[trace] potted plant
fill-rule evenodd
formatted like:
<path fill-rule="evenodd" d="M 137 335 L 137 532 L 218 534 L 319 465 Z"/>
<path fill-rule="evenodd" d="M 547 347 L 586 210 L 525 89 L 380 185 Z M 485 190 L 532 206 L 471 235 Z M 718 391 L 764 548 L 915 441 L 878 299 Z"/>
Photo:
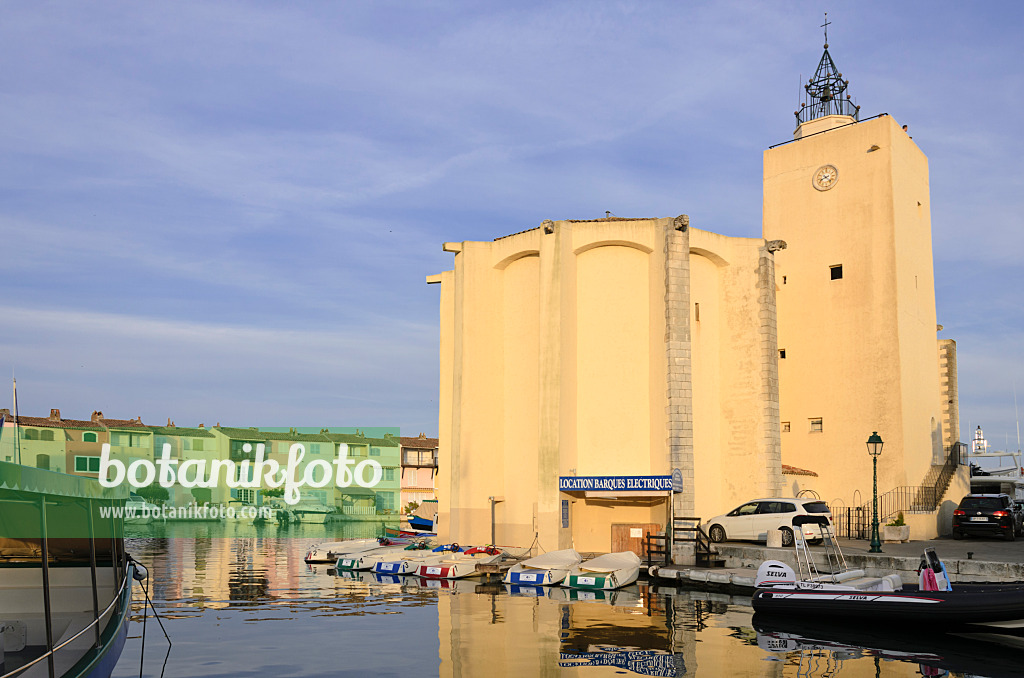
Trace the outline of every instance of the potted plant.
<path fill-rule="evenodd" d="M 903 513 L 899 512 L 895 518 L 882 527 L 882 540 L 887 543 L 909 542 L 910 538 L 910 527 L 905 523 Z"/>

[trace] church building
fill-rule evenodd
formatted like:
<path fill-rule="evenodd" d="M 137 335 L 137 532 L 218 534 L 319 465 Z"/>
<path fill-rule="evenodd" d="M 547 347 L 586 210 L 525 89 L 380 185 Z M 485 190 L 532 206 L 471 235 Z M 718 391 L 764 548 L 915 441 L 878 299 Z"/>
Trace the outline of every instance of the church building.
<path fill-rule="evenodd" d="M 675 516 L 712 517 L 751 499 L 804 493 L 847 508 L 870 499 L 872 465 L 864 443 L 875 430 L 886 441 L 879 462 L 879 491 L 920 484 L 943 463 L 957 438 L 954 344 L 937 338 L 926 157 L 888 114 L 862 121 L 826 48 L 817 72 L 809 83 L 793 139 L 764 151 L 763 238 L 733 238 L 691 226 L 687 216 L 554 221 L 489 242 L 445 242 L 454 257 L 453 269 L 427 279 L 440 285 L 439 513 L 436 526 L 440 540 L 590 551 L 635 550 L 643 533 L 661 530 Z M 920 516 L 916 536 L 933 536 L 942 529 L 936 510 Z M 957 489 L 966 482 L 962 471 L 952 479 Z"/>

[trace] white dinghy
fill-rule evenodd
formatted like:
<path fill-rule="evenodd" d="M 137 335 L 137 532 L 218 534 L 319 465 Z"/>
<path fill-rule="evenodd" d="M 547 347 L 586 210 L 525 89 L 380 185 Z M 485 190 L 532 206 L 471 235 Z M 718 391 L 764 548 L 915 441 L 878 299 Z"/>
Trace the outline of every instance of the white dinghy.
<path fill-rule="evenodd" d="M 335 563 L 341 555 L 359 552 L 379 547 L 383 545 L 380 538 L 370 538 L 366 539 L 355 539 L 340 541 L 319 543 L 311 545 L 308 549 L 304 559 L 306 563 Z"/>
<path fill-rule="evenodd" d="M 391 560 L 403 552 L 407 545 L 400 544 L 389 544 L 355 552 L 340 555 L 336 563 L 336 568 L 338 572 L 346 570 L 372 570 L 377 563 L 383 560 Z"/>
<path fill-rule="evenodd" d="M 595 589 L 608 590 L 617 589 L 631 584 L 638 578 L 641 562 L 639 556 L 631 551 L 606 554 L 579 564 L 568 573 L 562 585 L 566 587 L 581 589 Z"/>
<path fill-rule="evenodd" d="M 373 572 L 380 574 L 403 575 L 415 575 L 422 565 L 434 565 L 448 558 L 462 549 L 456 544 L 447 544 L 430 549 L 429 547 L 420 547 L 414 548 L 408 547 L 394 557 L 386 559 L 382 559 L 373 566 Z"/>
<path fill-rule="evenodd" d="M 535 586 L 545 586 L 558 584 L 564 580 L 570 570 L 580 564 L 582 558 L 578 552 L 573 549 L 564 549 L 543 554 L 516 564 L 509 569 L 503 580 L 505 584 Z"/>
<path fill-rule="evenodd" d="M 421 564 L 417 572 L 420 577 L 426 578 L 457 579 L 477 575 L 477 565 L 495 563 L 502 557 L 503 553 L 500 549 L 488 546 L 471 548 L 463 552 L 452 554 L 448 557 L 438 562 L 430 564 Z"/>

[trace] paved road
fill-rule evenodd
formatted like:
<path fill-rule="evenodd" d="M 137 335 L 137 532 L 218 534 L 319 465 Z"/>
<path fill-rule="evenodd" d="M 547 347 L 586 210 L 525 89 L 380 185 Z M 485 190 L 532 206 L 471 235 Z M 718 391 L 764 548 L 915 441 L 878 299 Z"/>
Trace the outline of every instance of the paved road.
<path fill-rule="evenodd" d="M 968 560 L 970 552 L 974 560 L 994 562 L 1024 563 L 1024 538 L 1019 538 L 1013 542 L 1007 542 L 998 538 L 976 537 L 955 540 L 950 537 L 946 537 L 923 541 L 919 540 L 896 544 L 887 544 L 883 543 L 881 547 L 884 555 L 897 556 L 919 556 L 926 547 L 932 547 L 943 561 Z M 869 540 L 854 540 L 840 539 L 839 544 L 845 554 L 867 554 L 870 547 Z"/>

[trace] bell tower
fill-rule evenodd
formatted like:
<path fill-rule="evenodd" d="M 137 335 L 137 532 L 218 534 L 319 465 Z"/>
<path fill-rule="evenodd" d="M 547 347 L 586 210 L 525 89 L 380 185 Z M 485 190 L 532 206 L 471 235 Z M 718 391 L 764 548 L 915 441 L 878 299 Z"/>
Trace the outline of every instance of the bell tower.
<path fill-rule="evenodd" d="M 876 430 L 886 443 L 879 461 L 879 494 L 898 486 L 921 485 L 934 460 L 943 459 L 941 395 L 932 255 L 928 166 L 927 158 L 893 118 L 884 114 L 863 120 L 847 92 L 849 84 L 830 55 L 826 32 L 825 48 L 814 76 L 806 83 L 793 138 L 764 151 L 763 196 L 763 238 L 786 241 L 788 248 L 776 253 L 781 441 L 783 463 L 818 473 L 814 488 L 824 500 L 854 505 L 854 490 L 871 500 L 871 470 L 864 442 Z"/>

